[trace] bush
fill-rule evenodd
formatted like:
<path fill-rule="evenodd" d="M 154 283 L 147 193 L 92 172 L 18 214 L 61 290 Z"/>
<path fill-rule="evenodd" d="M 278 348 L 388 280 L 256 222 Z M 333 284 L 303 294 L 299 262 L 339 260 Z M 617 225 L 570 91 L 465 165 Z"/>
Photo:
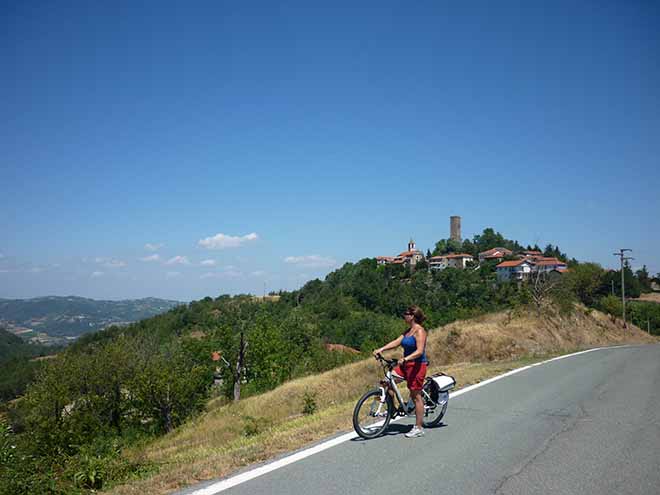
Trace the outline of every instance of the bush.
<path fill-rule="evenodd" d="M 12 429 L 4 420 L 0 419 L 0 495 L 29 495 L 37 493 L 41 494 L 62 495 L 69 492 L 58 487 L 55 481 L 56 477 L 52 465 L 26 453 L 20 444 Z"/>
<path fill-rule="evenodd" d="M 261 430 L 258 419 L 251 416 L 246 416 L 244 419 L 244 423 L 243 432 L 245 436 L 250 437 L 259 434 Z"/>
<path fill-rule="evenodd" d="M 621 300 L 617 297 L 612 295 L 608 295 L 600 299 L 599 304 L 599 308 L 604 312 L 610 315 L 611 321 L 615 322 L 617 317 L 622 314 L 622 304 Z"/>
<path fill-rule="evenodd" d="M 94 490 L 101 489 L 106 475 L 103 459 L 95 457 L 85 456 L 80 457 L 80 469 L 73 475 L 73 479 L 76 486 L 87 489 Z"/>
<path fill-rule="evenodd" d="M 302 412 L 306 415 L 311 415 L 315 413 L 317 409 L 316 395 L 318 394 L 309 391 L 305 391 L 303 398 L 303 403 L 304 403 Z"/>

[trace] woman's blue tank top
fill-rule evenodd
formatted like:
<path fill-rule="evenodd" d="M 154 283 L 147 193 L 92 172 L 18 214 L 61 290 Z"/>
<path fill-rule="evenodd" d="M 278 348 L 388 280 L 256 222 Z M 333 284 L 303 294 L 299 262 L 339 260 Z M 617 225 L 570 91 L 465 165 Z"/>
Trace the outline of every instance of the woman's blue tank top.
<path fill-rule="evenodd" d="M 417 344 L 415 336 L 404 336 L 403 340 L 402 340 L 401 344 L 404 350 L 404 357 L 408 356 L 417 350 Z M 426 353 L 424 348 L 422 355 L 414 360 L 414 362 L 428 363 Z"/>

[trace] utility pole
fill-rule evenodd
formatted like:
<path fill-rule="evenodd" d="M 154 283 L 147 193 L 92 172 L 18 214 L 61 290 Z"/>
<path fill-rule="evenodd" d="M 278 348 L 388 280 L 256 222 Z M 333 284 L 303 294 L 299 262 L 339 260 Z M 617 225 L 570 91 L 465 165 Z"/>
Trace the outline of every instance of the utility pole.
<path fill-rule="evenodd" d="M 627 329 L 626 320 L 625 292 L 624 264 L 624 261 L 635 259 L 630 257 L 625 257 L 624 253 L 627 251 L 633 251 L 630 249 L 621 248 L 618 253 L 613 253 L 614 256 L 620 257 L 621 275 L 621 280 L 622 302 L 622 307 L 623 327 Z"/>

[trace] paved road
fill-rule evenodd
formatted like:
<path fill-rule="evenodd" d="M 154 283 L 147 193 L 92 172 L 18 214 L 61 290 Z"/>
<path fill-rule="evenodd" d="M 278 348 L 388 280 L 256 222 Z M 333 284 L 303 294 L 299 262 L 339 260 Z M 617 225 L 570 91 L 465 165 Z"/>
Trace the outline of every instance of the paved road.
<path fill-rule="evenodd" d="M 424 438 L 409 440 L 403 436 L 413 422 L 408 419 L 392 424 L 386 436 L 371 441 L 355 440 L 347 442 L 222 492 L 229 495 L 292 494 L 392 494 L 412 490 L 420 494 L 609 494 L 660 494 L 660 344 L 601 350 L 548 363 L 500 380 L 452 399 L 443 426 L 427 431 Z"/>

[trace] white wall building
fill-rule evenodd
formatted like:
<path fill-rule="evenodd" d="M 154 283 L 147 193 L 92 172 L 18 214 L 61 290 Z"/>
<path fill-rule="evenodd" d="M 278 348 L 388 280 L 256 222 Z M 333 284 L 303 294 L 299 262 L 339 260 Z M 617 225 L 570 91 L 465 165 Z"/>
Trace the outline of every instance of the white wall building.
<path fill-rule="evenodd" d="M 429 268 L 440 270 L 450 267 L 461 269 L 465 268 L 468 262 L 472 262 L 475 258 L 471 255 L 462 253 L 453 253 L 449 254 L 437 256 L 429 258 Z"/>
<path fill-rule="evenodd" d="M 506 261 L 497 265 L 496 270 L 498 281 L 527 280 L 533 271 L 533 265 L 530 261 L 522 259 L 524 260 Z"/>

